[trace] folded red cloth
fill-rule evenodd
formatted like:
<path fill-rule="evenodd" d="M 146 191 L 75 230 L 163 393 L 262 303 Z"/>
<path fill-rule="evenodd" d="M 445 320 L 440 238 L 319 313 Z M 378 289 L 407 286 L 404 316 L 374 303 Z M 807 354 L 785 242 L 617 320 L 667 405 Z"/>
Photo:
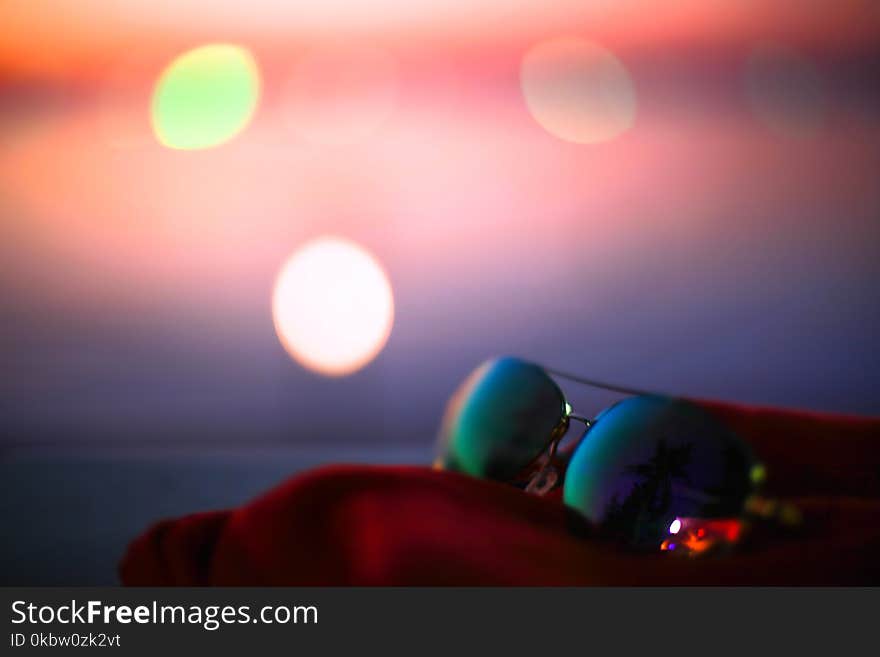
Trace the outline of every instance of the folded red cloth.
<path fill-rule="evenodd" d="M 634 554 L 573 531 L 572 514 L 557 499 L 535 498 L 509 486 L 422 467 L 335 466 L 312 471 L 293 478 L 236 510 L 197 514 L 156 524 L 131 544 L 120 566 L 121 582 L 130 585 L 568 585 L 747 584 L 880 584 L 880 420 L 754 408 L 703 402 L 751 443 L 771 474 L 767 491 L 797 503 L 808 519 L 803 533 L 767 541 L 727 556 L 701 559 L 677 558 L 667 554 Z"/>

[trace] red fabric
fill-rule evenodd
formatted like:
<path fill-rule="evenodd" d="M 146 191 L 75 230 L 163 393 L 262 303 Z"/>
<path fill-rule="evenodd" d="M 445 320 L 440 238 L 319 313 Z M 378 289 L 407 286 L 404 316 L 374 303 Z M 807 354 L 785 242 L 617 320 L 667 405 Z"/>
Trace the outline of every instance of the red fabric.
<path fill-rule="evenodd" d="M 880 419 L 853 418 L 744 407 L 703 402 L 750 442 L 769 470 L 768 490 L 798 504 L 808 521 L 803 532 L 793 536 L 768 539 L 726 556 L 691 559 L 664 554 L 633 554 L 573 531 L 572 514 L 556 499 L 536 498 L 504 485 L 422 467 L 333 466 L 297 476 L 239 509 L 193 515 L 157 524 L 132 543 L 120 566 L 121 581 L 128 585 L 631 585 L 680 584 L 880 584 Z"/>

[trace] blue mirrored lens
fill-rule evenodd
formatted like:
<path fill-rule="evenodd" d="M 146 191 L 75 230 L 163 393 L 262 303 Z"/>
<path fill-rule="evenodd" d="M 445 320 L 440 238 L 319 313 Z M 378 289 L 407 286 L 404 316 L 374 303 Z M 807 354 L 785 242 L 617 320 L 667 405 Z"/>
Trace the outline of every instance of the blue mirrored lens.
<path fill-rule="evenodd" d="M 475 370 L 456 391 L 447 406 L 439 439 L 439 461 L 443 468 L 466 473 L 473 476 L 508 481 L 514 477 L 546 448 L 554 432 L 564 421 L 566 412 L 563 394 L 554 381 L 539 366 L 514 358 L 506 357 L 488 361 Z"/>
<path fill-rule="evenodd" d="M 627 398 L 602 412 L 573 455 L 566 472 L 563 497 L 565 502 L 612 535 L 637 547 L 656 548 L 667 536 L 676 518 L 715 518 L 741 515 L 747 497 L 752 491 L 751 472 L 754 462 L 751 451 L 746 444 L 704 409 L 684 400 L 652 396 Z"/>

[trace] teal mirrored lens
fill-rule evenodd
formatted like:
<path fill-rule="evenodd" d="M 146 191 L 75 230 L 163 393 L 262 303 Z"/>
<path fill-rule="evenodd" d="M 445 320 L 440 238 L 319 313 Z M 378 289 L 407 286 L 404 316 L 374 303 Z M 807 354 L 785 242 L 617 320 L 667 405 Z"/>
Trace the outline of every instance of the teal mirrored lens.
<path fill-rule="evenodd" d="M 711 518 L 740 516 L 752 488 L 751 472 L 754 462 L 751 451 L 746 444 L 704 409 L 684 400 L 652 396 L 639 396 L 625 399 L 601 413 L 573 455 L 566 471 L 563 496 L 564 502 L 617 538 L 638 547 L 658 548 L 677 518 Z"/>
<path fill-rule="evenodd" d="M 566 413 L 564 396 L 556 384 L 539 366 L 514 358 L 506 357 L 488 361 L 475 370 L 456 391 L 447 406 L 439 439 L 439 463 L 443 468 L 461 472 L 477 477 L 509 481 L 538 456 L 547 446 L 554 432 L 564 421 Z"/>

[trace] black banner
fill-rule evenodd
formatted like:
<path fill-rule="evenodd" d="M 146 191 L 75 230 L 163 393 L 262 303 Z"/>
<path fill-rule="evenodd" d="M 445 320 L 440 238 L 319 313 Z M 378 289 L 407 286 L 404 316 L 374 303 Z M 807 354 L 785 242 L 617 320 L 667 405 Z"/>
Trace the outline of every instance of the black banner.
<path fill-rule="evenodd" d="M 104 650 L 113 655 L 204 653 L 235 654 L 258 648 L 260 654 L 334 654 L 345 650 L 405 654 L 444 651 L 454 654 L 539 654 L 566 649 L 586 652 L 600 649 L 705 652 L 720 650 L 817 649 L 839 650 L 846 645 L 859 646 L 872 637 L 876 611 L 880 606 L 880 589 L 763 589 L 759 588 L 579 589 L 547 588 L 538 589 L 304 588 L 247 589 L 3 588 L 4 621 L 3 654 L 32 654 L 36 651 Z"/>

